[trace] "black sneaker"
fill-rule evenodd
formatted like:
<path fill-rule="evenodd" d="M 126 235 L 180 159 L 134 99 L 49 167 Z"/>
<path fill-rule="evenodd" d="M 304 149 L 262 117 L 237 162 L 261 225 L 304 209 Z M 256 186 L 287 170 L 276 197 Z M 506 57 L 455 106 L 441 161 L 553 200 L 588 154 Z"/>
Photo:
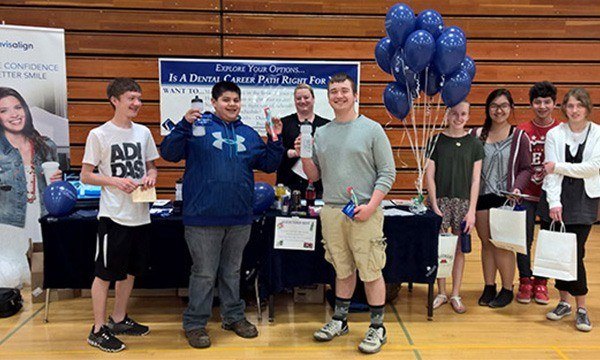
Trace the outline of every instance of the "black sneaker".
<path fill-rule="evenodd" d="M 110 352 L 118 352 L 123 350 L 127 347 L 123 342 L 116 337 L 114 335 L 107 326 L 103 325 L 98 333 L 94 333 L 94 327 L 93 325 L 89 335 L 87 341 L 90 345 L 98 348 L 103 351 Z"/>
<path fill-rule="evenodd" d="M 560 301 L 554 310 L 551 311 L 546 314 L 546 318 L 550 320 L 557 321 L 561 319 L 566 316 L 571 315 L 572 311 L 572 309 L 569 303 L 562 301 Z"/>
<path fill-rule="evenodd" d="M 495 298 L 497 294 L 496 291 L 496 286 L 495 284 L 493 285 L 485 285 L 483 292 L 481 296 L 478 301 L 479 306 L 488 306 L 491 301 Z"/>
<path fill-rule="evenodd" d="M 511 303 L 514 297 L 513 291 L 508 289 L 502 288 L 496 297 L 490 302 L 489 303 L 489 307 L 494 308 L 501 308 L 506 306 Z"/>
<path fill-rule="evenodd" d="M 149 327 L 138 323 L 133 320 L 126 315 L 124 319 L 121 322 L 117 323 L 109 316 L 109 321 L 107 325 L 106 325 L 114 334 L 118 335 L 120 334 L 136 336 L 144 336 L 150 332 Z"/>

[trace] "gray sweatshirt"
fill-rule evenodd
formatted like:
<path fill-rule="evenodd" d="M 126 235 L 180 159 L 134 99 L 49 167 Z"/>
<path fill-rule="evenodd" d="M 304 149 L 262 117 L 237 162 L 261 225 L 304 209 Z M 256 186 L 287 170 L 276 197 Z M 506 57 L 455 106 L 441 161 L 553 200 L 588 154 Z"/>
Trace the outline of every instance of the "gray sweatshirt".
<path fill-rule="evenodd" d="M 324 126 L 317 128 L 314 141 L 313 160 L 319 170 L 323 184 L 323 199 L 327 205 L 345 205 L 351 198 L 347 191 L 347 187 L 352 186 L 360 204 L 367 204 L 376 188 L 386 194 L 391 188 L 395 180 L 396 172 L 392 149 L 389 141 L 382 127 L 376 122 L 360 114 L 357 119 L 344 123 L 333 121 Z"/>

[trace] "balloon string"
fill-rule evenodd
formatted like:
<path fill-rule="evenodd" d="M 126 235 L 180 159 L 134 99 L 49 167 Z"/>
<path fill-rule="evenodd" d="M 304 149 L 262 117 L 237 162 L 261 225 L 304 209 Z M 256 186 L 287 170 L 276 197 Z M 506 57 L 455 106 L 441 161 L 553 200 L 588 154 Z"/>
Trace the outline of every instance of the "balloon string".
<path fill-rule="evenodd" d="M 405 131 L 406 137 L 408 138 L 411 150 L 412 154 L 413 152 L 413 156 L 417 162 L 417 167 L 419 167 L 418 156 L 418 155 L 415 144 L 412 138 L 410 129 L 406 126 L 406 121 L 401 121 Z M 411 116 L 414 121 L 414 112 Z"/>
<path fill-rule="evenodd" d="M 403 160 L 401 153 L 402 148 L 398 148 L 397 151 L 397 156 L 401 163 L 400 167 L 401 166 L 403 168 L 408 168 L 408 164 Z M 403 131 L 401 141 L 400 143 L 402 144 L 406 135 Z"/>
<path fill-rule="evenodd" d="M 437 128 L 436 127 L 437 120 L 439 117 L 439 112 L 441 108 L 441 104 L 440 97 L 438 97 L 436 116 L 434 121 L 434 125 L 432 128 L 432 132 L 437 132 L 444 129 L 447 125 L 447 118 L 449 111 L 449 109 L 446 110 L 443 117 L 441 122 Z M 435 137 L 431 144 L 430 149 L 427 149 L 428 155 L 424 161 L 430 159 L 432 154 L 436 147 L 439 136 L 435 136 Z M 428 162 L 426 162 L 424 167 L 426 171 Z M 432 136 L 434 135 L 429 135 Z"/>
<path fill-rule="evenodd" d="M 427 132 L 428 134 L 428 123 L 427 119 L 429 115 L 428 112 L 429 107 L 428 106 L 427 98 L 427 94 L 425 93 L 423 97 L 424 99 L 424 110 L 423 114 L 422 131 L 422 139 L 421 144 L 422 148 L 425 148 L 427 139 L 428 139 Z M 425 84 L 424 91 L 426 92 L 427 90 L 428 76 L 428 72 L 429 68 L 428 65 L 425 69 Z"/>
<path fill-rule="evenodd" d="M 401 148 L 403 143 L 406 136 L 406 132 L 404 132 L 403 131 L 402 136 L 400 143 L 400 147 L 397 151 L 398 158 L 400 159 L 401 163 L 401 167 L 406 168 L 408 167 L 408 164 L 402 159 L 401 152 Z M 386 113 L 389 119 L 385 126 L 387 129 L 387 125 L 391 123 L 394 119 L 390 113 L 386 109 Z M 400 121 L 403 123 L 404 123 L 402 120 Z"/>
<path fill-rule="evenodd" d="M 418 145 L 418 131 L 416 125 L 416 115 L 415 111 L 414 102 L 413 105 L 411 113 L 411 119 L 414 137 L 415 144 L 414 145 L 414 150 L 415 158 L 417 161 L 417 167 L 419 178 L 421 177 L 422 173 L 422 169 L 420 161 L 419 162 L 420 156 L 420 149 Z M 417 183 L 417 190 L 419 195 L 422 195 L 422 185 L 421 183 Z"/>

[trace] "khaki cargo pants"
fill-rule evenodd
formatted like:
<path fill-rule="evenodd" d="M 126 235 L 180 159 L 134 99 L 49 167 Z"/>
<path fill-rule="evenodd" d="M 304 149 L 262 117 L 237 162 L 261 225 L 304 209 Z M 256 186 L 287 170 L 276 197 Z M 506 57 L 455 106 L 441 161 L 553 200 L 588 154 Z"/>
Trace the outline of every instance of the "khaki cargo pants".
<path fill-rule="evenodd" d="M 342 211 L 342 207 L 325 205 L 322 209 L 320 215 L 322 226 L 323 243 L 325 251 L 325 259 L 334 266 L 337 278 L 344 279 L 350 276 L 358 269 L 360 279 L 364 282 L 370 282 L 376 280 L 382 276 L 382 270 L 385 265 L 386 259 L 385 249 L 386 243 L 383 234 L 383 212 L 380 207 L 367 221 L 363 222 L 349 219 Z"/>

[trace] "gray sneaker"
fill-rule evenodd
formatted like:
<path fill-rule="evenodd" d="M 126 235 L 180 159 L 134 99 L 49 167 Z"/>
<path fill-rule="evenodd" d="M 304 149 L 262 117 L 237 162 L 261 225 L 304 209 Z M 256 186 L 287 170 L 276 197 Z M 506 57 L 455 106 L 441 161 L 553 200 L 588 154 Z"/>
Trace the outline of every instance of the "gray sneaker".
<path fill-rule="evenodd" d="M 370 327 L 366 333 L 365 338 L 361 342 L 358 347 L 359 350 L 364 353 L 371 354 L 376 353 L 380 351 L 383 344 L 387 343 L 387 337 L 385 327 L 381 326 L 382 327 L 376 328 Z"/>
<path fill-rule="evenodd" d="M 576 316 L 576 320 L 575 324 L 577 329 L 584 332 L 588 332 L 592 330 L 592 326 L 588 316 L 587 310 L 583 308 L 578 308 L 577 311 Z"/>
<path fill-rule="evenodd" d="M 554 310 L 551 311 L 546 314 L 547 319 L 555 321 L 559 320 L 566 316 L 571 315 L 572 311 L 571 310 L 571 306 L 567 302 L 561 301 L 560 301 Z"/>
<path fill-rule="evenodd" d="M 320 329 L 313 334 L 314 338 L 318 341 L 330 341 L 335 337 L 344 335 L 348 333 L 349 329 L 346 321 L 332 319 L 331 321 L 326 324 Z"/>

